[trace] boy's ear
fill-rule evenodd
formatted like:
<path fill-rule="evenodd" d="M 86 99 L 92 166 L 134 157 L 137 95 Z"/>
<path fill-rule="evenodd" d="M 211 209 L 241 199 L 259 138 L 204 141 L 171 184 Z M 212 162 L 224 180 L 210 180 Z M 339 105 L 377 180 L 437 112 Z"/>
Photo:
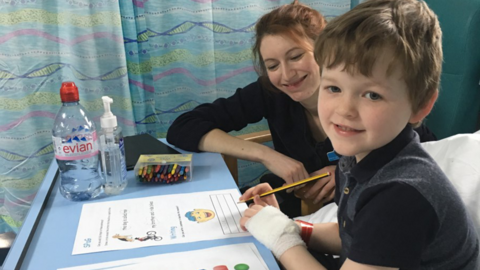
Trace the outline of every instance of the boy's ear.
<path fill-rule="evenodd" d="M 431 111 L 438 97 L 438 90 L 436 90 L 428 101 L 423 108 L 420 109 L 417 113 L 413 114 L 412 115 L 409 122 L 412 123 L 418 123 L 424 119 Z"/>

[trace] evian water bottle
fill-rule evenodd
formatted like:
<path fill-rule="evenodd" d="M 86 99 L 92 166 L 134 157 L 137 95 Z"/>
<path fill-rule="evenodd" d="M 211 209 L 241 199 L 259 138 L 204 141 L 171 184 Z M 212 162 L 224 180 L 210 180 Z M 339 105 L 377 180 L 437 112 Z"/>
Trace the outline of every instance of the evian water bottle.
<path fill-rule="evenodd" d="M 103 181 L 99 173 L 99 150 L 95 126 L 91 118 L 87 114 L 84 108 L 79 103 L 79 98 L 78 89 L 73 82 L 63 82 L 60 91 L 61 100 L 63 104 L 56 116 L 52 133 L 54 150 L 60 173 L 60 192 L 65 198 L 75 201 L 81 201 L 91 199 L 101 194 Z"/>

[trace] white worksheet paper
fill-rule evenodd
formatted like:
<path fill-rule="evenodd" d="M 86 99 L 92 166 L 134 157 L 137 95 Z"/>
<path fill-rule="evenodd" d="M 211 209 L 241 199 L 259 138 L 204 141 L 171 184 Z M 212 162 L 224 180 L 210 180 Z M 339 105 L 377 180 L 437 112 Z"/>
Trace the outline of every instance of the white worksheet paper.
<path fill-rule="evenodd" d="M 84 204 L 82 210 L 72 255 L 104 251 L 135 248 L 147 246 L 172 244 L 235 237 L 250 236 L 249 232 L 244 232 L 240 226 L 240 219 L 247 207 L 245 203 L 237 204 L 240 193 L 235 189 L 156 196 L 124 200 Z"/>
<path fill-rule="evenodd" d="M 123 260 L 87 265 L 58 269 L 61 270 L 101 270 L 105 269 L 126 270 L 142 269 L 143 270 L 169 270 L 173 269 L 180 270 L 205 269 L 238 269 L 261 270 L 268 270 L 267 266 L 253 243 L 246 243 L 242 244 L 227 245 L 204 249 L 189 251 L 156 255 L 132 259 Z"/>

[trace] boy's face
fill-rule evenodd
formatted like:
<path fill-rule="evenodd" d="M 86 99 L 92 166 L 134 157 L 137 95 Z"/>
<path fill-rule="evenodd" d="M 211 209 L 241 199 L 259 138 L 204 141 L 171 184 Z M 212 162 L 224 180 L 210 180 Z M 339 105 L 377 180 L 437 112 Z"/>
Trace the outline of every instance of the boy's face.
<path fill-rule="evenodd" d="M 372 71 L 372 77 L 366 77 L 358 73 L 352 75 L 343 70 L 343 64 L 331 69 L 323 68 L 318 104 L 319 117 L 323 128 L 330 139 L 336 152 L 342 155 L 356 157 L 357 163 L 373 150 L 382 147 L 394 139 L 403 129 L 413 116 L 412 107 L 408 97 L 407 87 L 397 64 L 394 69 L 393 73 L 387 77 L 386 72 L 390 63 L 391 55 L 387 53 L 377 59 Z"/>

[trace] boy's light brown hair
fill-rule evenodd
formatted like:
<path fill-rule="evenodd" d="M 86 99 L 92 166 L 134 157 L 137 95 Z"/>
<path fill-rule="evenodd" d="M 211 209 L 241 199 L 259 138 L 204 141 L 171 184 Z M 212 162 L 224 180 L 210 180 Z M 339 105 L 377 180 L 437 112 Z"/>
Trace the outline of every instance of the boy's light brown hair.
<path fill-rule="evenodd" d="M 322 68 L 333 68 L 339 65 L 345 65 L 345 70 L 352 74 L 357 72 L 369 78 L 372 74 L 372 69 L 377 57 L 381 55 L 388 48 L 393 51 L 394 57 L 387 71 L 387 76 L 391 75 L 393 65 L 400 65 L 409 93 L 409 97 L 412 104 L 412 110 L 415 114 L 426 105 L 439 86 L 443 56 L 441 42 L 442 34 L 437 17 L 425 2 L 416 0 L 369 0 L 358 5 L 353 9 L 329 22 L 317 40 L 314 47 L 315 58 L 322 72 Z"/>

